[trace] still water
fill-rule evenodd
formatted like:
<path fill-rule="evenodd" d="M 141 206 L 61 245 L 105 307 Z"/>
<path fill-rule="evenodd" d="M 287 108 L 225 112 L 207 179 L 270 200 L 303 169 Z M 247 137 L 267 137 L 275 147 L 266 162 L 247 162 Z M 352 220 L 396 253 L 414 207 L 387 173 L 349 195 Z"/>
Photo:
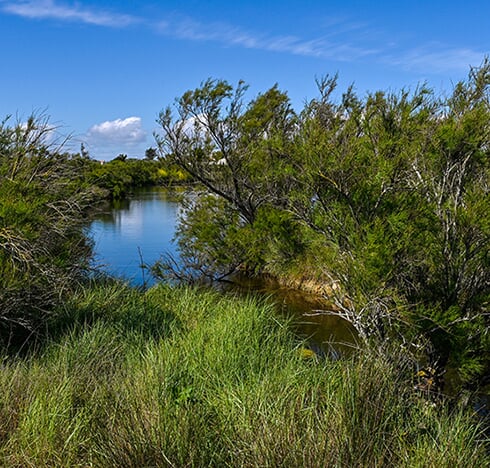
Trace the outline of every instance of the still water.
<path fill-rule="evenodd" d="M 142 262 L 150 265 L 157 261 L 163 253 L 170 253 L 178 258 L 178 249 L 173 240 L 178 212 L 180 207 L 177 195 L 166 189 L 153 188 L 136 192 L 128 199 L 114 202 L 96 216 L 90 227 L 89 232 L 95 243 L 95 265 L 112 275 L 126 279 L 133 285 L 151 284 L 153 281 L 141 267 Z"/>
<path fill-rule="evenodd" d="M 173 241 L 180 206 L 178 194 L 162 189 L 155 188 L 136 192 L 128 199 L 114 203 L 101 212 L 92 223 L 89 232 L 95 243 L 96 265 L 109 274 L 126 279 L 133 285 L 151 285 L 154 281 L 141 267 L 142 261 L 150 265 L 159 259 L 162 254 L 169 253 L 178 259 L 178 249 Z M 350 325 L 339 317 L 326 315 L 308 316 L 304 314 L 323 307 L 318 298 L 303 292 L 282 288 L 279 285 L 257 279 L 252 281 L 241 281 L 235 290 L 241 292 L 250 292 L 271 298 L 276 305 L 280 313 L 294 317 L 296 331 L 302 336 L 310 339 L 311 346 L 318 352 L 326 352 L 332 355 L 349 351 L 355 342 L 354 332 Z"/>

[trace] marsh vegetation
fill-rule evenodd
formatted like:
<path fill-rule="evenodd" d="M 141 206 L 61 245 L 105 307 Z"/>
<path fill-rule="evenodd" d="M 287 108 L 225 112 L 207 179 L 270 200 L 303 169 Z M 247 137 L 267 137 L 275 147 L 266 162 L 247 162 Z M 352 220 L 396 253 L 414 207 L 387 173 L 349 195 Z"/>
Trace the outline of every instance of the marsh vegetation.
<path fill-rule="evenodd" d="M 36 115 L 25 122 L 4 121 L 0 127 L 0 458 L 5 466 L 488 466 L 488 421 L 477 416 L 467 396 L 489 376 L 490 351 L 489 316 L 489 198 L 490 63 L 486 61 L 443 98 L 425 87 L 397 93 L 376 92 L 361 98 L 350 88 L 336 98 L 336 77 L 319 80 L 319 95 L 300 112 L 293 110 L 286 93 L 274 87 L 246 103 L 246 85 L 209 79 L 160 114 L 161 133 L 157 137 L 158 149 L 139 162 L 120 155 L 104 166 L 83 153 L 70 155 L 47 138 L 53 131 L 46 118 Z M 145 291 L 91 271 L 92 245 L 84 230 L 88 214 L 102 198 L 119 198 L 136 186 L 178 182 L 193 183 L 177 232 L 181 261 L 178 265 L 164 258 L 150 268 L 157 279 L 179 276 L 195 286 L 159 284 Z M 237 271 L 249 275 L 267 274 L 281 281 L 319 285 L 329 307 L 316 313 L 336 314 L 351 322 L 361 339 L 359 350 L 339 361 L 322 358 L 296 336 L 286 318 L 277 316 L 267 301 L 219 293 L 195 285 L 204 279 L 226 278 Z M 451 399 L 442 392 L 442 374 L 450 365 L 461 387 Z"/>

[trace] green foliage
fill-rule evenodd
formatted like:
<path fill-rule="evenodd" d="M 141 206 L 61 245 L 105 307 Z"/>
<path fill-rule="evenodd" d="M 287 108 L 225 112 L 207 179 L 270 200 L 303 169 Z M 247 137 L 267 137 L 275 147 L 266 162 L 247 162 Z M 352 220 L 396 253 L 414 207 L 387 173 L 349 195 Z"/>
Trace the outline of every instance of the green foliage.
<path fill-rule="evenodd" d="M 338 77 L 326 77 L 318 82 L 320 96 L 308 103 L 299 115 L 293 112 L 287 95 L 275 86 L 244 105 L 245 86 L 241 81 L 235 88 L 223 81 L 208 80 L 176 101 L 177 118 L 169 107 L 159 116 L 164 136 L 156 138 L 161 151 L 206 188 L 193 203 L 178 232 L 184 256 L 203 260 L 220 275 L 238 268 L 251 272 L 269 272 L 282 276 L 302 270 L 317 281 L 328 282 L 337 297 L 331 298 L 344 316 L 355 323 L 361 334 L 369 340 L 374 324 L 381 328 L 394 327 L 394 320 L 398 321 L 397 333 L 413 341 L 429 343 L 428 352 L 442 367 L 450 360 L 456 362 L 464 379 L 479 372 L 467 371 L 470 367 L 484 372 L 488 363 L 488 310 L 490 275 L 490 198 L 489 194 L 490 62 L 486 59 L 480 68 L 471 69 L 468 79 L 457 84 L 449 97 L 439 97 L 425 86 L 396 93 L 374 92 L 360 99 L 350 87 L 338 101 L 333 98 Z"/>
<path fill-rule="evenodd" d="M 78 168 L 80 161 L 62 152 L 52 144 L 48 145 L 45 141 L 56 133 L 46 118 L 32 116 L 25 124 L 17 123 L 10 127 L 5 120 L 0 127 L 0 340 L 4 344 L 13 344 L 27 333 L 35 334 L 58 302 L 84 275 L 91 252 L 91 246 L 82 231 L 85 210 L 93 202 L 94 193 L 88 190 Z"/>
<path fill-rule="evenodd" d="M 108 163 L 100 164 L 94 163 L 93 167 L 90 173 L 89 178 L 90 182 L 108 191 L 113 199 L 118 199 L 124 197 L 131 188 L 154 184 L 156 169 L 149 161 L 137 160 L 129 160 L 118 157 Z"/>
<path fill-rule="evenodd" d="M 155 148 L 151 147 L 145 151 L 145 158 L 150 160 L 154 160 L 157 156 L 157 151 Z"/>
<path fill-rule="evenodd" d="M 490 238 L 489 221 L 489 200 L 488 130 L 490 121 L 488 83 L 481 87 L 490 65 L 485 62 L 481 69 L 473 71 L 468 82 L 459 84 L 452 99 L 438 99 L 427 89 L 418 89 L 411 95 L 405 92 L 386 96 L 382 93 L 371 95 L 363 102 L 350 96 L 339 104 L 330 102 L 330 89 L 308 107 L 302 153 L 313 159 L 304 165 L 305 186 L 312 187 L 316 207 L 302 206 L 298 212 L 307 223 L 324 233 L 326 239 L 339 248 L 334 263 L 327 267 L 341 281 L 343 291 L 361 311 L 364 303 L 389 293 L 402 300 L 404 311 L 410 310 L 415 319 L 410 326 L 420 326 L 419 331 L 436 347 L 435 358 L 443 366 L 450 357 L 460 368 L 462 378 L 469 378 L 468 366 L 483 371 L 490 351 L 482 339 L 488 328 L 485 310 L 489 295 L 488 255 Z M 421 320 L 419 304 L 424 304 L 425 310 L 439 311 L 428 320 Z M 391 313 L 376 312 L 380 318 L 390 318 Z M 480 87 L 478 93 L 474 90 L 477 81 Z"/>
<path fill-rule="evenodd" d="M 230 209 L 226 202 L 213 195 L 202 194 L 197 196 L 195 200 L 190 200 L 182 216 L 180 225 L 177 230 L 178 245 L 185 262 L 185 268 L 191 276 L 202 275 L 206 277 L 212 277 L 218 274 L 225 276 L 229 271 L 233 271 L 243 260 L 245 249 L 238 241 L 238 231 L 237 226 L 240 222 L 237 213 Z"/>
<path fill-rule="evenodd" d="M 290 182 L 287 155 L 294 137 L 296 117 L 291 108 L 287 95 L 275 87 L 245 106 L 242 100 L 247 87 L 241 81 L 235 89 L 225 81 L 208 80 L 198 89 L 186 92 L 176 103 L 177 113 L 175 118 L 170 107 L 160 113 L 159 123 L 162 127 L 163 136 L 155 135 L 161 154 L 179 166 L 214 194 L 224 199 L 239 215 L 245 223 L 253 223 L 261 206 L 279 198 L 285 199 L 290 188 Z"/>
<path fill-rule="evenodd" d="M 187 173 L 162 159 L 156 160 L 152 156 L 145 159 L 130 159 L 117 157 L 111 161 L 102 164 L 95 161 L 91 161 L 91 166 L 86 175 L 88 182 L 108 192 L 109 196 L 113 199 L 120 199 L 125 197 L 133 189 L 147 186 L 164 185 L 169 185 L 175 183 L 183 184 L 189 180 Z"/>

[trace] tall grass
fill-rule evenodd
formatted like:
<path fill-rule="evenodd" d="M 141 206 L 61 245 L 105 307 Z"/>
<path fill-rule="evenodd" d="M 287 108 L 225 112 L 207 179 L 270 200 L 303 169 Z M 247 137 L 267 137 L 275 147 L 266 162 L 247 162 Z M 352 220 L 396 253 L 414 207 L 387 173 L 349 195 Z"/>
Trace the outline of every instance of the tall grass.
<path fill-rule="evenodd" d="M 410 372 L 395 356 L 388 360 L 366 353 L 338 362 L 305 357 L 288 324 L 276 318 L 271 307 L 251 299 L 238 299 L 196 289 L 157 287 L 143 293 L 114 283 L 84 289 L 65 306 L 64 317 L 52 326 L 51 343 L 26 358 L 4 357 L 0 377 L 0 459 L 4 467 L 62 467 L 91 466 L 105 467 L 184 466 L 438 466 L 489 466 L 479 427 L 464 410 L 430 406 L 410 389 Z"/>

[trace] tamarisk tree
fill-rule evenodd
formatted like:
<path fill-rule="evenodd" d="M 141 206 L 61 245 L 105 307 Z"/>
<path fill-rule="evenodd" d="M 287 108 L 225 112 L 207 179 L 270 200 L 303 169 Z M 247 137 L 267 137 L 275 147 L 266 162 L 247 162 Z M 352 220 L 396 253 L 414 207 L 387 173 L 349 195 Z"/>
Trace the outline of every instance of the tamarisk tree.
<path fill-rule="evenodd" d="M 160 154 L 191 174 L 204 190 L 194 192 L 183 215 L 177 234 L 183 257 L 192 260 L 186 265 L 199 274 L 223 276 L 237 270 L 306 278 L 326 285 L 338 313 L 353 323 L 366 343 L 375 342 L 381 351 L 396 338 L 406 349 L 423 350 L 432 362 L 444 367 L 450 359 L 466 381 L 490 368 L 490 341 L 488 308 L 490 275 L 489 177 L 490 125 L 490 62 L 486 59 L 480 67 L 471 69 L 468 79 L 457 84 L 449 96 L 438 96 L 426 86 L 395 92 L 376 91 L 359 98 L 352 86 L 337 98 L 337 76 L 318 79 L 319 96 L 307 103 L 301 113 L 293 112 L 286 94 L 274 87 L 244 105 L 246 86 L 240 82 L 236 88 L 223 81 L 206 80 L 200 88 L 188 92 L 160 114 L 161 133 L 157 137 Z"/>
<path fill-rule="evenodd" d="M 398 325 L 402 328 L 402 341 L 415 345 L 425 344 L 441 367 L 451 358 L 465 380 L 484 371 L 489 362 L 489 327 L 488 308 L 490 277 L 490 201 L 489 197 L 490 103 L 490 63 L 486 60 L 481 67 L 472 69 L 467 80 L 458 83 L 449 97 L 438 97 L 424 85 L 412 92 L 389 93 L 375 92 L 362 101 L 350 88 L 337 103 L 331 97 L 336 85 L 335 77 L 320 81 L 320 97 L 308 103 L 302 117 L 300 158 L 297 159 L 299 183 L 304 193 L 293 202 L 292 209 L 309 228 L 319 265 L 324 264 L 325 275 L 338 285 L 336 302 L 340 314 L 355 324 L 363 337 L 376 336 L 382 343 Z"/>
<path fill-rule="evenodd" d="M 264 222 L 264 213 L 269 213 L 272 207 L 287 206 L 289 191 L 294 180 L 291 176 L 291 153 L 297 128 L 297 117 L 291 107 L 288 96 L 275 86 L 245 105 L 244 97 L 248 87 L 241 81 L 235 88 L 224 80 L 207 80 L 198 89 L 186 92 L 182 97 L 176 100 L 174 108 L 168 107 L 160 113 L 159 120 L 162 132 L 155 135 L 161 156 L 188 172 L 204 189 L 193 193 L 179 229 L 180 246 L 184 258 L 192 259 L 190 266 L 202 274 L 213 276 L 225 276 L 240 267 L 256 265 L 261 253 L 254 251 L 264 249 L 263 239 L 253 239 L 252 232 L 256 225 Z"/>

